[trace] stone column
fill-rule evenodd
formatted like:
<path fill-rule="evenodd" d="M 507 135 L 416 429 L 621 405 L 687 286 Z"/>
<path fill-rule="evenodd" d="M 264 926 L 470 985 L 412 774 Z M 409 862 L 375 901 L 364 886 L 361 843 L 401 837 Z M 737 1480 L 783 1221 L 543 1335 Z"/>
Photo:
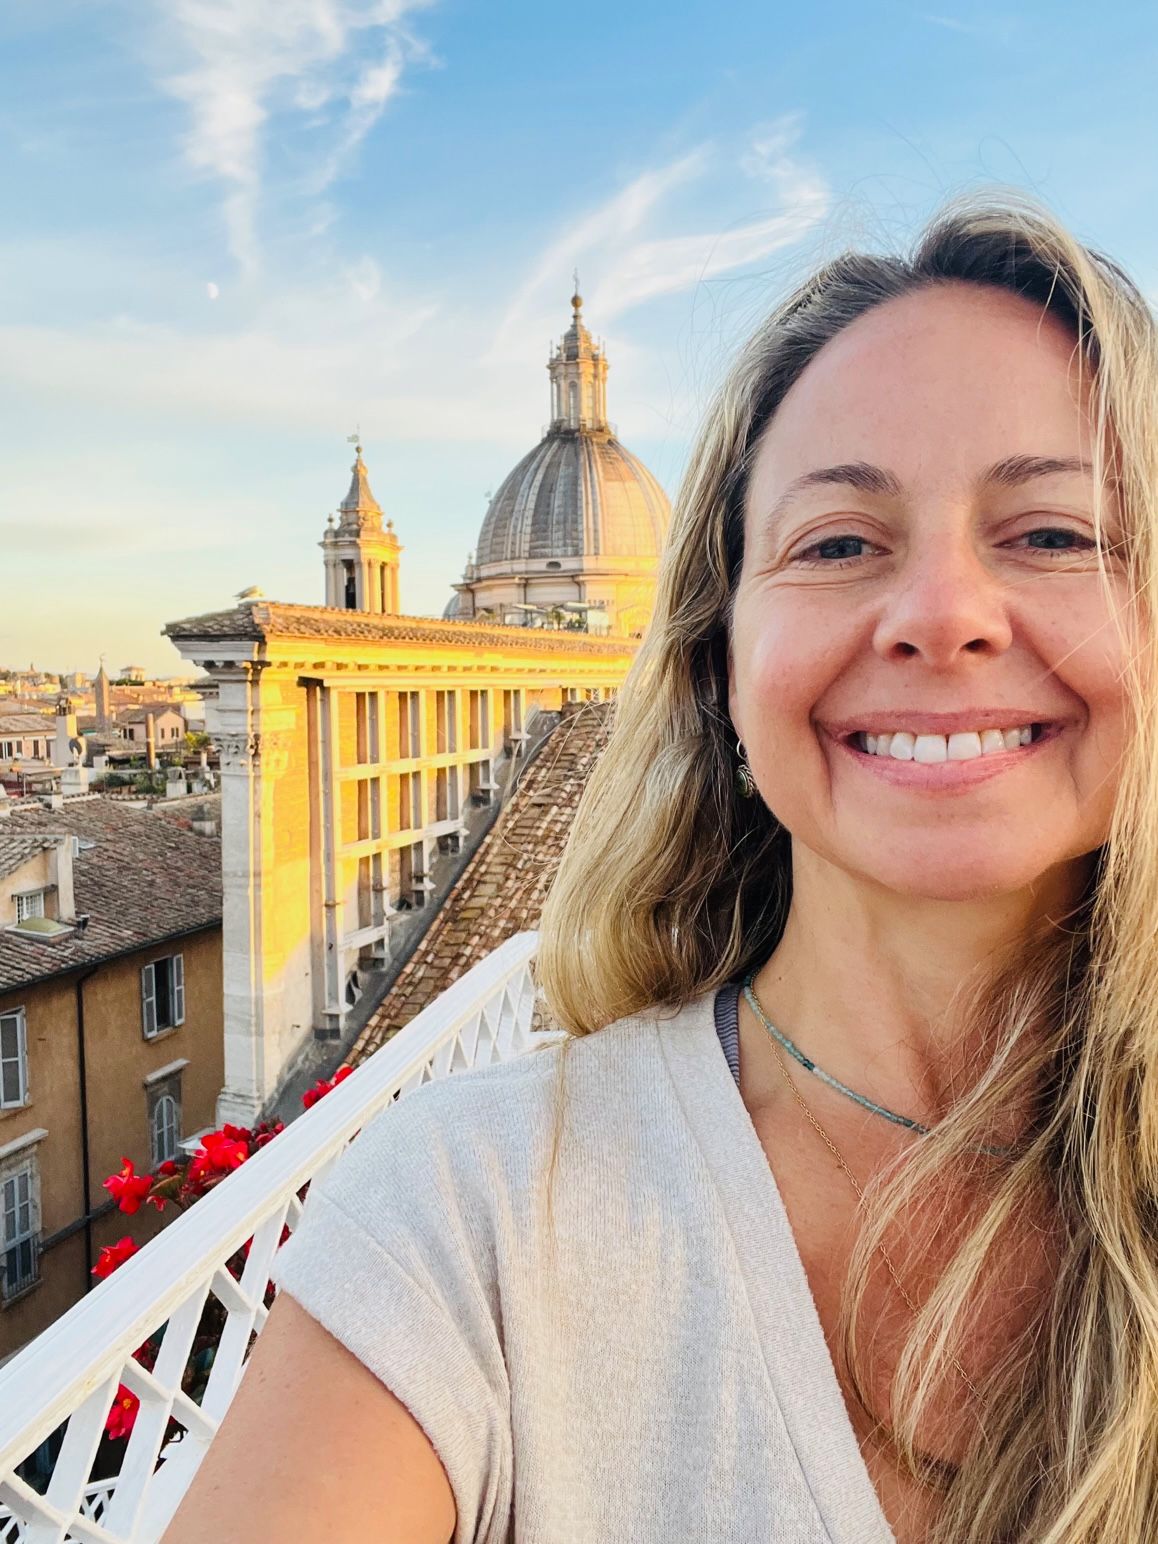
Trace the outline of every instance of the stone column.
<path fill-rule="evenodd" d="M 291 761 L 296 716 L 292 709 L 264 706 L 261 695 L 264 662 L 236 661 L 221 664 L 212 671 L 220 686 L 217 701 L 209 705 L 209 729 L 220 758 L 223 910 L 224 1085 L 217 1102 L 216 1120 L 248 1125 L 258 1117 L 276 1091 L 287 1062 L 302 1035 L 297 1026 L 286 1022 L 285 964 L 269 931 L 272 914 L 275 934 L 280 920 L 292 928 L 299 924 L 289 900 L 279 893 L 274 794 Z M 300 927 L 308 929 L 308 917 L 303 909 Z"/>

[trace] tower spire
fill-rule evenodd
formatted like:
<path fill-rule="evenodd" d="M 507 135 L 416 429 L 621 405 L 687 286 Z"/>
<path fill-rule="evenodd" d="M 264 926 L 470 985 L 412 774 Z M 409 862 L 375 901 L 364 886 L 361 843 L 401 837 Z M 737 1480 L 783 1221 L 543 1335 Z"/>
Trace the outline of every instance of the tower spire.
<path fill-rule="evenodd" d="M 347 439 L 357 448 L 348 492 L 338 507 L 338 521 L 335 527 L 331 514 L 322 540 L 326 577 L 326 605 L 343 609 L 398 614 L 400 608 L 398 578 L 400 545 L 389 520 L 383 530 L 383 512 L 370 487 L 359 431 Z"/>

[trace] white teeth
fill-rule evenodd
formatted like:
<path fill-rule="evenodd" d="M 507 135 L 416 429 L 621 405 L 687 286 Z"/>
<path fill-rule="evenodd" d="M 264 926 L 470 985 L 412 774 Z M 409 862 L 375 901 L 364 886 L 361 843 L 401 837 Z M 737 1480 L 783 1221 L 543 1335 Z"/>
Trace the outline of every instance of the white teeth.
<path fill-rule="evenodd" d="M 877 734 L 862 732 L 858 739 L 867 754 L 926 764 L 975 759 L 980 756 L 998 754 L 1031 744 L 1033 739 L 1032 725 L 1027 725 L 1004 730 L 992 729 L 958 732 L 947 736 L 931 734 L 916 734 L 906 731 Z"/>
<path fill-rule="evenodd" d="M 947 759 L 947 743 L 945 737 L 941 735 L 931 735 L 921 734 L 916 737 L 914 745 L 913 756 L 914 761 L 929 764 L 943 762 Z"/>
<path fill-rule="evenodd" d="M 949 735 L 947 745 L 947 756 L 949 760 L 964 760 L 979 757 L 982 753 L 982 747 L 980 734 L 975 732 L 965 732 Z"/>

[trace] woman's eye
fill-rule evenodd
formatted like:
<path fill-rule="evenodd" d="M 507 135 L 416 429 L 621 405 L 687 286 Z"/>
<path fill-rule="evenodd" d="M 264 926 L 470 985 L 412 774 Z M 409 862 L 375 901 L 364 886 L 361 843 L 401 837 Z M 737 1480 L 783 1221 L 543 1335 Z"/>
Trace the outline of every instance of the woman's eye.
<path fill-rule="evenodd" d="M 1066 528 L 1037 528 L 1025 534 L 1023 538 L 1017 538 L 1026 542 L 1030 550 L 1064 554 L 1085 553 L 1096 550 L 1096 542 L 1083 534 Z"/>
<path fill-rule="evenodd" d="M 825 538 L 800 551 L 794 561 L 808 565 L 840 566 L 844 563 L 851 562 L 864 555 L 863 549 L 872 546 L 865 538 L 849 534 Z"/>

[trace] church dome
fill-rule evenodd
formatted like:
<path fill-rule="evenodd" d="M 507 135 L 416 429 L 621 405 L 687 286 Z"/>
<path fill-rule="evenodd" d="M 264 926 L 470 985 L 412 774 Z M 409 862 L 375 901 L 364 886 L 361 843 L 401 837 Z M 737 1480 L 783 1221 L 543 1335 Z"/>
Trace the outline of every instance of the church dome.
<path fill-rule="evenodd" d="M 529 560 L 578 559 L 586 557 L 659 557 L 670 516 L 667 498 L 651 472 L 612 435 L 553 426 L 541 442 L 519 462 L 503 482 L 489 505 L 478 541 L 476 562 L 480 568 L 493 564 L 518 566 Z"/>
<path fill-rule="evenodd" d="M 444 615 L 463 619 L 487 615 L 526 625 L 560 625 L 564 616 L 575 619 L 566 625 L 639 636 L 652 611 L 659 560 L 670 518 L 668 499 L 650 471 L 618 439 L 606 415 L 607 358 L 582 320 L 582 298 L 575 286 L 570 327 L 548 356 L 552 417 L 542 439 L 508 474 L 489 503 L 476 547 Z"/>

